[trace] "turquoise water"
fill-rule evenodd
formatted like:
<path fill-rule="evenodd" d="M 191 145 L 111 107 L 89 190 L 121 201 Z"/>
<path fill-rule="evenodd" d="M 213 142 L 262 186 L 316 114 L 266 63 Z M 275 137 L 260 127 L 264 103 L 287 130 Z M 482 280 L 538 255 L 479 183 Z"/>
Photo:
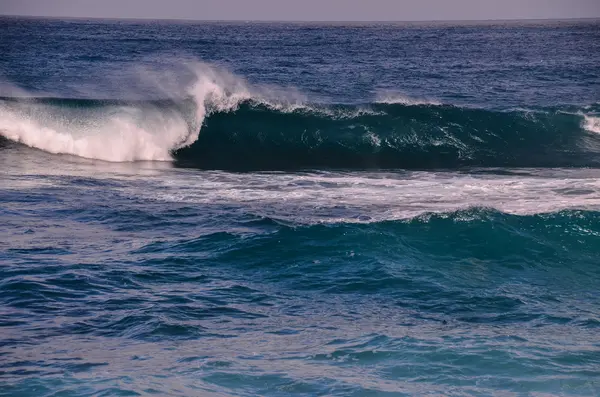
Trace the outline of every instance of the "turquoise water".
<path fill-rule="evenodd" d="M 600 394 L 600 181 L 600 73 L 600 27 L 596 21 L 527 23 L 329 25 L 202 23 L 3 19 L 0 47 L 0 129 L 0 396 L 115 396 L 124 395 L 227 396 L 565 395 L 594 396 Z"/>

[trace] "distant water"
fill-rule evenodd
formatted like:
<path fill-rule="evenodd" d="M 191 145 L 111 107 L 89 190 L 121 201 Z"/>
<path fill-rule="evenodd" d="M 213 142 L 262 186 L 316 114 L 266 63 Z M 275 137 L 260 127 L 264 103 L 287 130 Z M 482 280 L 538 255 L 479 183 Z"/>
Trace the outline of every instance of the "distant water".
<path fill-rule="evenodd" d="M 359 24 L 210 23 L 0 18 L 0 396 L 122 396 L 145 395 L 202 396 L 439 396 L 600 395 L 600 21 L 499 23 Z"/>

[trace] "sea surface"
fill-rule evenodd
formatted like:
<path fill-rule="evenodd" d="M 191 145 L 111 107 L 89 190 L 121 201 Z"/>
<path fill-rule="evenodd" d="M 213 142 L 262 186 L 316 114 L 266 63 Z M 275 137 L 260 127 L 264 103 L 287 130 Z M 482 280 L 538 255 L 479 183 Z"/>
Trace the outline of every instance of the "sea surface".
<path fill-rule="evenodd" d="M 600 396 L 600 20 L 562 21 L 418 23 L 259 23 L 0 18 L 0 396 Z"/>

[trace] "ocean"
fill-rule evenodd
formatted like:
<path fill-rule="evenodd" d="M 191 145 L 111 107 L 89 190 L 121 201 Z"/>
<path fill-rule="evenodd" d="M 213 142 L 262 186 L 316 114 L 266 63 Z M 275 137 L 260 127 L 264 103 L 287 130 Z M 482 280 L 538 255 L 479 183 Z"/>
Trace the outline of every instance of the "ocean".
<path fill-rule="evenodd" d="M 300 23 L 101 20 L 1 17 L 0 22 L 0 396 L 599 396 L 600 390 L 600 20 L 395 23 Z"/>

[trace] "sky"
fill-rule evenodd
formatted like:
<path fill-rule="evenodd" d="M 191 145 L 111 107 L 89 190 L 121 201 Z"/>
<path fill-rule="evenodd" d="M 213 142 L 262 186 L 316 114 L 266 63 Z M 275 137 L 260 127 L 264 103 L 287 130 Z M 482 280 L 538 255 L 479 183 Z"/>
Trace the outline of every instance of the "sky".
<path fill-rule="evenodd" d="M 591 18 L 600 18 L 600 0 L 162 0 L 161 0 L 0 0 L 0 15 L 20 15 L 66 17 L 179 19 L 204 20 L 285 20 L 308 21 L 421 21 L 444 20 L 533 19 Z"/>

